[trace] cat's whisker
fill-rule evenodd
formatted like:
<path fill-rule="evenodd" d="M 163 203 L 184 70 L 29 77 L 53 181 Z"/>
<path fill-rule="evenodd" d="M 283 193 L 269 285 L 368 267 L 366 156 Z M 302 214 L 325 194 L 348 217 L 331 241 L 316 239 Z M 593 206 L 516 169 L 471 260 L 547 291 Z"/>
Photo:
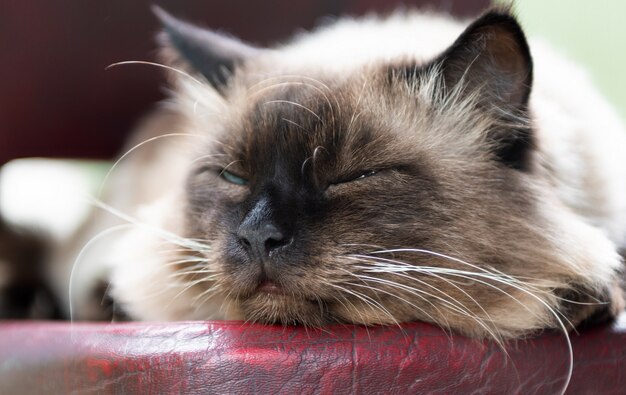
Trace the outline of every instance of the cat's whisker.
<path fill-rule="evenodd" d="M 189 263 L 197 263 L 196 265 L 192 265 L 191 267 L 195 267 L 205 265 L 207 260 L 206 259 L 206 258 L 195 256 L 191 255 L 193 256 L 181 257 L 176 257 L 179 258 L 185 258 L 167 262 L 163 265 L 164 267 L 173 266 L 184 266 L 186 268 L 190 267 L 188 266 L 183 264 Z"/>
<path fill-rule="evenodd" d="M 479 283 L 490 286 L 514 300 L 534 316 L 538 317 L 536 313 L 529 309 L 527 306 L 512 295 L 488 282 L 476 279 L 475 277 L 479 277 L 501 283 L 528 292 L 532 292 L 533 290 L 524 289 L 518 284 L 511 283 L 507 278 L 500 278 L 490 274 L 469 272 L 455 269 L 426 266 L 416 266 L 407 264 L 400 267 L 388 264 L 375 269 L 365 267 L 364 269 L 375 273 L 379 272 L 393 274 L 411 272 L 415 272 L 427 275 L 450 275 L 462 278 Z M 486 314 L 487 314 L 479 303 L 466 292 L 455 284 L 448 281 L 447 282 L 462 292 L 474 302 Z M 441 276 L 436 276 L 445 281 Z M 381 260 L 386 260 L 383 258 L 377 258 Z M 406 278 L 412 279 L 412 277 L 408 276 Z"/>
<path fill-rule="evenodd" d="M 375 254 L 373 255 L 391 253 L 418 253 L 431 255 L 458 263 L 464 265 L 468 266 L 474 269 L 488 274 L 493 273 L 502 277 L 503 278 L 507 278 L 514 282 L 527 283 L 529 282 L 521 280 L 532 280 L 545 283 L 546 280 L 527 277 L 515 276 L 515 277 L 497 270 L 491 267 L 482 267 L 448 255 L 424 249 L 416 249 L 400 248 L 398 249 L 389 249 L 370 252 L 367 254 Z M 556 287 L 557 283 L 554 284 Z"/>
<path fill-rule="evenodd" d="M 229 163 L 223 168 L 219 174 L 220 178 L 226 170 L 231 166 L 237 163 L 239 163 L 242 161 L 238 160 L 234 160 Z"/>
<path fill-rule="evenodd" d="M 177 265 L 173 265 L 175 270 L 172 272 L 176 274 L 179 273 L 194 271 L 201 271 L 206 273 L 209 272 L 217 272 L 219 271 L 209 266 L 207 262 L 203 260 L 204 261 L 192 261 L 189 263 L 196 262 L 191 265 L 183 265 L 179 264 Z M 172 265 L 168 263 L 166 267 Z"/>
<path fill-rule="evenodd" d="M 416 252 L 425 253 L 444 258 L 467 265 L 480 271 L 479 273 L 455 269 L 436 267 L 415 266 L 405 262 L 396 262 L 401 264 L 399 268 L 401 272 L 415 272 L 424 273 L 428 272 L 451 276 L 455 276 L 471 280 L 492 288 L 506 295 L 536 316 L 525 304 L 509 293 L 482 279 L 494 281 L 513 288 L 525 294 L 539 302 L 554 318 L 564 335 L 568 347 L 569 357 L 568 373 L 566 383 L 570 382 L 573 369 L 573 353 L 572 346 L 566 324 L 573 328 L 572 323 L 558 311 L 551 306 L 542 298 L 530 289 L 524 287 L 524 282 L 520 281 L 509 275 L 502 276 L 492 273 L 485 269 L 458 259 L 431 251 L 419 249 L 391 249 L 389 250 L 377 251 L 377 253 L 392 252 Z M 398 266 L 394 267 L 385 267 L 385 273 L 393 272 L 395 268 L 397 273 Z"/>
<path fill-rule="evenodd" d="M 283 117 L 283 118 L 280 119 L 283 121 L 289 123 L 297 127 L 305 132 L 309 134 L 312 134 L 312 132 L 296 122 L 289 119 Z"/>
<path fill-rule="evenodd" d="M 315 90 L 322 95 L 326 102 L 331 112 L 332 122 L 334 125 L 336 121 L 334 110 L 334 107 L 329 98 L 327 94 L 323 90 L 316 86 L 310 83 L 303 81 L 288 81 L 286 82 L 274 84 L 264 89 L 254 92 L 254 95 L 258 94 L 267 89 L 272 88 L 283 86 L 297 85 L 301 85 L 306 86 Z M 317 83 L 321 84 L 329 91 L 331 91 L 329 87 L 318 80 L 307 77 L 303 78 L 303 76 L 296 76 L 290 78 L 306 79 L 315 81 Z M 339 101 L 335 98 L 335 103 L 338 109 L 338 112 L 341 113 Z"/>
<path fill-rule="evenodd" d="M 105 186 L 112 173 L 123 160 L 135 151 L 145 145 L 155 141 L 163 138 L 176 137 L 193 137 L 202 138 L 204 137 L 196 134 L 186 133 L 168 133 L 149 138 L 137 144 L 128 150 L 116 160 L 105 175 L 103 179 L 100 184 L 98 191 L 97 196 L 101 196 Z"/>
<path fill-rule="evenodd" d="M 197 163 L 206 159 L 211 159 L 217 157 L 224 157 L 228 155 L 224 154 L 216 153 L 217 154 L 212 154 L 202 155 L 197 157 L 189 163 L 191 164 L 189 165 L 193 165 Z M 206 164 L 212 164 L 213 162 L 206 161 L 209 162 Z"/>
<path fill-rule="evenodd" d="M 295 106 L 304 110 L 308 112 L 314 116 L 315 118 L 319 120 L 322 125 L 326 125 L 325 124 L 321 117 L 315 112 L 306 106 L 299 103 L 288 100 L 285 100 L 277 99 L 275 100 L 270 100 L 263 103 L 264 105 L 275 104 L 287 104 Z"/>
<path fill-rule="evenodd" d="M 104 68 L 108 70 L 115 67 L 126 65 L 147 65 L 162 68 L 176 73 L 181 75 L 202 86 L 205 86 L 205 84 L 188 73 L 184 71 L 171 66 L 151 61 L 142 61 L 137 60 L 133 61 L 124 61 L 113 63 Z"/>
<path fill-rule="evenodd" d="M 485 316 L 491 323 L 495 322 L 491 316 L 476 299 L 461 287 L 451 281 L 428 270 L 425 270 L 422 274 L 433 276 L 447 283 L 460 292 L 479 308 Z M 385 259 L 380 257 L 373 258 L 368 263 L 373 264 L 379 267 L 381 259 L 385 264 L 382 271 L 384 273 L 390 273 L 389 267 L 389 262 L 393 263 L 393 268 L 397 268 L 398 261 Z M 395 271 L 392 273 L 406 278 L 412 281 L 417 281 L 423 284 L 428 284 L 428 283 L 410 276 L 400 275 Z M 471 311 L 467 307 L 458 301 L 455 301 L 461 305 L 464 310 Z M 403 263 L 411 268 L 421 268 L 424 266 L 416 266 Z M 363 267 L 362 269 L 372 272 L 374 270 L 370 267 Z M 441 290 L 433 286 L 433 288 L 441 293 L 446 294 Z M 375 269 L 374 272 L 378 272 Z"/>
<path fill-rule="evenodd" d="M 318 79 L 303 75 L 295 74 L 280 74 L 263 79 L 248 88 L 249 97 L 259 94 L 266 90 L 281 86 L 299 84 L 319 89 L 321 89 L 312 83 L 318 84 L 328 92 L 333 92 L 328 85 Z M 282 81 L 290 79 L 292 81 L 278 82 L 272 82 L 275 81 Z M 264 84 L 270 84 L 263 87 L 260 86 Z M 255 89 L 259 87 L 259 90 Z"/>
<path fill-rule="evenodd" d="M 323 147 L 321 146 L 316 146 L 316 147 L 313 152 L 312 156 L 313 170 L 315 170 L 317 162 L 317 158 L 320 151 L 321 150 L 327 150 Z M 314 173 L 315 175 L 315 172 Z"/>
<path fill-rule="evenodd" d="M 513 287 L 523 288 L 529 292 L 533 292 L 550 294 L 549 290 L 543 290 L 535 288 L 532 284 L 527 284 L 521 281 L 515 281 L 508 276 L 503 277 L 489 272 L 483 272 L 479 273 L 463 270 L 449 268 L 418 265 L 413 265 L 398 261 L 381 258 L 377 258 L 379 268 L 366 268 L 372 272 L 381 272 L 385 273 L 400 272 L 404 273 L 409 272 L 416 272 L 426 274 L 453 274 L 470 281 L 479 282 L 475 277 L 478 277 L 498 282 Z M 468 276 L 470 277 L 463 277 L 463 275 Z M 524 303 L 518 302 L 523 305 Z"/>
<path fill-rule="evenodd" d="M 287 86 L 298 85 L 306 86 L 315 90 L 323 96 L 329 108 L 331 113 L 332 123 L 336 125 L 336 120 L 334 107 L 331 102 L 327 94 L 323 90 L 312 84 L 308 83 L 304 81 L 287 81 L 289 82 L 276 83 L 271 85 L 267 87 L 262 88 L 250 94 L 249 93 L 249 97 L 255 96 L 267 90 L 278 88 L 283 86 Z M 323 85 L 327 90 L 330 90 L 328 86 L 322 83 L 321 81 L 313 79 L 309 77 L 297 76 L 286 76 L 282 78 L 294 78 L 307 79 L 312 80 Z M 338 100 L 335 97 L 335 103 L 337 107 L 339 113 L 341 114 L 341 108 Z M 308 131 L 300 126 L 300 125 L 293 123 L 297 126 L 306 131 Z M 277 77 L 273 79 L 281 78 Z M 283 119 L 287 121 L 289 120 Z"/>
<path fill-rule="evenodd" d="M 134 224 L 140 229 L 148 231 L 174 244 L 187 248 L 196 252 L 203 253 L 207 252 L 211 250 L 210 246 L 187 239 L 165 230 L 142 222 L 129 215 L 126 214 L 99 200 L 92 197 L 92 204 L 106 211 L 130 224 Z"/>
<path fill-rule="evenodd" d="M 210 282 L 213 282 L 216 276 L 215 274 L 210 275 L 201 277 L 200 279 L 194 280 L 193 279 L 197 274 L 193 274 L 192 279 L 186 281 L 181 281 L 180 278 L 184 276 L 178 276 L 179 285 L 180 286 L 176 288 L 181 288 L 177 294 L 173 296 L 166 306 L 167 309 L 170 305 L 174 302 L 181 296 L 199 284 Z M 220 285 L 211 284 L 211 286 L 207 287 L 207 291 L 203 291 L 200 295 L 204 295 L 208 291 L 212 292 L 216 292 Z M 198 295 L 192 299 L 191 305 L 193 306 L 197 298 L 201 296 Z"/>
<path fill-rule="evenodd" d="M 371 290 L 376 293 L 382 293 L 392 297 L 399 300 L 405 304 L 407 304 L 421 312 L 431 319 L 431 322 L 438 322 L 434 317 L 425 310 L 404 298 L 399 295 L 372 286 L 371 283 L 376 283 L 389 285 L 394 286 L 399 285 L 392 282 L 379 281 L 379 279 L 377 279 L 352 273 L 351 274 L 357 279 L 363 282 L 364 285 L 358 285 L 356 286 L 364 287 Z M 424 297 L 416 292 L 410 292 L 431 305 L 441 313 L 441 311 L 433 304 Z"/>
<path fill-rule="evenodd" d="M 216 276 L 217 271 L 213 270 L 205 270 L 199 269 L 201 270 L 192 270 L 180 271 L 170 274 L 169 278 L 170 277 L 187 277 L 191 275 L 206 274 L 212 274 L 211 276 L 207 276 L 202 278 L 212 280 L 217 277 Z"/>
<path fill-rule="evenodd" d="M 225 295 L 223 299 L 228 301 L 229 300 L 237 299 L 239 297 L 239 293 L 235 291 L 235 295 L 234 299 L 231 295 L 233 295 L 234 288 L 231 287 Z M 222 304 L 219 309 L 219 313 L 222 314 L 224 313 L 224 309 L 228 306 L 226 306 L 223 304 Z M 219 283 L 220 287 L 222 286 L 221 282 L 220 284 Z"/>
<path fill-rule="evenodd" d="M 208 260 L 206 257 L 194 251 L 190 251 L 189 249 L 181 249 L 178 254 L 176 251 L 164 251 L 160 252 L 162 255 L 166 255 L 168 262 L 164 265 L 174 265 L 177 263 L 185 263 L 183 262 L 177 262 L 180 261 L 188 260 L 191 261 L 197 261 L 199 262 Z M 187 252 L 187 254 L 184 253 Z"/>
<path fill-rule="evenodd" d="M 450 324 L 445 314 L 433 303 L 419 293 L 424 291 L 414 288 L 406 287 L 401 284 L 390 281 L 379 281 L 380 279 L 374 279 L 376 283 L 383 285 L 387 285 L 404 290 L 408 290 L 412 294 L 418 297 L 433 307 L 439 314 L 439 318 L 443 320 L 443 322 L 438 321 L 430 314 L 428 312 L 396 294 L 379 289 L 377 289 L 378 292 L 382 292 L 399 300 L 406 304 L 408 304 L 422 312 L 428 317 L 430 318 L 432 323 L 436 323 L 443 330 L 450 341 L 452 341 Z M 438 298 L 445 304 L 447 308 L 452 310 L 462 315 L 470 317 L 480 323 L 478 318 L 473 316 L 468 312 L 460 310 L 454 303 L 454 299 L 450 298 L 452 302 L 442 298 Z M 359 274 L 353 274 L 362 281 L 368 282 L 373 279 Z"/>
<path fill-rule="evenodd" d="M 195 297 L 191 302 L 191 306 L 195 306 L 194 311 L 196 314 L 200 308 L 221 292 L 221 284 L 216 284 L 209 288 L 211 292 L 204 291 L 205 295 L 202 297 Z M 223 309 L 228 307 L 229 302 L 226 301 L 220 304 L 219 311 L 220 315 L 223 315 Z"/>
<path fill-rule="evenodd" d="M 385 284 L 406 290 L 419 297 L 430 304 L 432 306 L 444 317 L 445 317 L 437 307 L 436 305 L 422 295 L 425 295 L 431 297 L 441 302 L 451 309 L 459 314 L 468 316 L 471 315 L 471 310 L 460 302 L 454 299 L 449 295 L 438 288 L 422 280 L 407 276 L 410 279 L 435 290 L 447 297 L 449 300 L 421 289 L 397 283 L 390 280 L 386 280 L 381 278 L 377 278 L 360 274 L 354 274 L 357 276 L 367 281 L 371 281 L 378 282 L 382 284 Z"/>
<path fill-rule="evenodd" d="M 362 99 L 364 95 L 368 80 L 366 79 L 365 78 L 362 86 L 356 103 L 354 107 L 354 110 L 349 122 L 348 126 L 346 130 L 346 134 L 349 134 L 351 130 L 353 123 L 358 117 L 357 113 Z"/>
<path fill-rule="evenodd" d="M 400 326 L 396 318 L 383 306 L 377 301 L 368 296 L 353 290 L 348 289 L 337 284 L 329 283 L 330 286 L 335 288 L 347 294 L 354 296 L 358 299 L 365 303 L 366 306 L 369 306 L 381 312 L 387 316 L 394 325 Z M 342 283 L 348 285 L 355 285 L 350 283 Z"/>
<path fill-rule="evenodd" d="M 91 246 L 105 237 L 119 231 L 127 230 L 136 226 L 133 224 L 120 224 L 122 225 L 113 226 L 102 231 L 95 235 L 87 242 L 83 246 L 77 255 L 74 261 L 69 275 L 68 294 L 68 307 L 70 318 L 70 323 L 73 324 L 74 320 L 73 290 L 73 285 L 75 280 L 76 272 L 83 257 L 86 252 Z"/>
<path fill-rule="evenodd" d="M 473 320 L 489 333 L 494 339 L 494 340 L 500 344 L 501 340 L 501 336 L 497 335 L 492 328 L 488 327 L 484 322 L 484 320 L 475 314 L 468 308 L 460 302 L 451 297 L 446 293 L 435 287 L 431 287 L 433 288 L 449 298 L 449 300 L 437 296 L 417 288 L 411 287 L 388 280 L 367 276 L 360 274 L 353 274 L 368 282 L 374 282 L 406 290 L 431 304 L 440 314 L 445 320 L 445 315 L 431 302 L 426 299 L 423 295 L 419 295 L 418 293 L 424 293 L 429 295 L 444 303 L 445 307 L 454 311 Z M 493 321 L 482 307 L 477 301 L 462 290 L 460 291 L 466 294 L 485 314 L 486 314 L 490 321 Z M 417 308 L 421 311 L 425 313 L 431 318 L 432 322 L 438 323 L 439 321 L 426 312 L 422 308 Z M 416 280 L 422 283 L 427 284 L 427 283 L 415 278 L 411 278 L 412 280 Z"/>

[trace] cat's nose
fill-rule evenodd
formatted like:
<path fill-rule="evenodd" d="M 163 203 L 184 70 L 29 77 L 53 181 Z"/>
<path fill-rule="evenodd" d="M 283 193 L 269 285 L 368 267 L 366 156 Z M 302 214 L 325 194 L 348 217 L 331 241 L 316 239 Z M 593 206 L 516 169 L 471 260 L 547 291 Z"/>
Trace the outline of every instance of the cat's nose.
<path fill-rule="evenodd" d="M 289 244 L 290 238 L 286 237 L 285 232 L 280 229 L 274 224 L 270 222 L 267 222 L 262 224 L 242 224 L 237 233 L 240 241 L 244 247 L 258 258 L 262 259 L 270 255 L 271 252 L 276 249 Z"/>

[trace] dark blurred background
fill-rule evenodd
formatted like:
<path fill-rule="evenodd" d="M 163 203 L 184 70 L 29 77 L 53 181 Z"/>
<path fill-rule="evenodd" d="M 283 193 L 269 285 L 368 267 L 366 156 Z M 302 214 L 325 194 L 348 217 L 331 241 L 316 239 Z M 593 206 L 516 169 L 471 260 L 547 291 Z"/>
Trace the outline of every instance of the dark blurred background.
<path fill-rule="evenodd" d="M 158 4 L 176 16 L 216 29 L 226 31 L 251 42 L 262 45 L 285 39 L 298 30 L 312 28 L 325 16 L 348 14 L 358 15 L 371 11 L 390 11 L 402 5 L 426 7 L 446 11 L 459 16 L 474 16 L 489 5 L 489 0 L 415 0 L 411 1 L 387 0 L 326 0 L 308 1 L 270 0 L 264 1 L 220 0 L 209 1 L 123 0 L 90 1 L 78 0 L 35 1 L 2 0 L 0 8 L 0 164 L 14 158 L 34 156 L 94 158 L 110 158 L 117 153 L 125 135 L 131 130 L 134 122 L 162 97 L 163 73 L 158 69 L 142 65 L 121 66 L 105 71 L 106 65 L 125 60 L 154 60 L 156 47 L 154 36 L 160 27 L 150 11 L 150 4 Z"/>

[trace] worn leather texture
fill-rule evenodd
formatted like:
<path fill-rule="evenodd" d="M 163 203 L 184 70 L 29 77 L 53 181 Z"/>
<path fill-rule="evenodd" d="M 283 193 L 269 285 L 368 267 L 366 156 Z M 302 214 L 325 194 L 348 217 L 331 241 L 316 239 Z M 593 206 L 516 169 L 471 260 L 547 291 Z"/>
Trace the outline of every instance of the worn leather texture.
<path fill-rule="evenodd" d="M 569 360 L 566 341 L 562 334 L 550 333 L 531 339 L 508 343 L 504 350 L 492 342 L 484 342 L 450 334 L 428 324 L 417 323 L 394 327 L 373 327 L 334 326 L 322 330 L 225 322 L 138 323 L 110 324 L 31 322 L 5 322 L 0 325 L 0 394 L 57 394 L 80 393 L 115 394 L 222 394 L 231 393 L 340 394 L 346 393 L 371 394 L 557 394 L 563 386 L 567 375 Z M 626 316 L 612 325 L 590 328 L 572 336 L 574 367 L 567 394 L 624 394 L 626 390 Z"/>

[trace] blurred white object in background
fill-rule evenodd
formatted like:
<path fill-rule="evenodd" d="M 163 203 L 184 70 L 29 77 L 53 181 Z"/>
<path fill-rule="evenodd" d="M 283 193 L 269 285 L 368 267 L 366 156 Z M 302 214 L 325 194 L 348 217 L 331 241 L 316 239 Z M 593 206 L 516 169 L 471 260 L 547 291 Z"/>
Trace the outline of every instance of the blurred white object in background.
<path fill-rule="evenodd" d="M 89 197 L 95 195 L 104 174 L 108 166 L 105 162 L 41 159 L 18 159 L 5 164 L 0 170 L 0 211 L 7 221 L 18 224 L 35 227 L 45 231 L 54 238 L 61 239 L 70 236 L 84 220 L 90 209 Z"/>

